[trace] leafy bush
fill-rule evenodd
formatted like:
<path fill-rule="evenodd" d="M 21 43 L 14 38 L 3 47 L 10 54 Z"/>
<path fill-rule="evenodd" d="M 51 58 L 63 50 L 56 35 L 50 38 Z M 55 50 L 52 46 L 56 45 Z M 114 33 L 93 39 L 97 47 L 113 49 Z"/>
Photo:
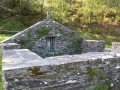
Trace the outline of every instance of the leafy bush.
<path fill-rule="evenodd" d="M 5 21 L 1 21 L 0 24 L 0 28 L 1 30 L 14 31 L 20 31 L 24 29 L 25 27 L 23 24 L 15 21 L 10 20 L 12 21 L 8 20 L 3 20 Z"/>

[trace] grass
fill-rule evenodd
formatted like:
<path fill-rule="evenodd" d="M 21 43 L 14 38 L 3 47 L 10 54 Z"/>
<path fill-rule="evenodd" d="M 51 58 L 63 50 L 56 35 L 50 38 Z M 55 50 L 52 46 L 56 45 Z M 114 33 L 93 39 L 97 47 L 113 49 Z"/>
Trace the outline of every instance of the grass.
<path fill-rule="evenodd" d="M 0 21 L 0 30 L 14 31 L 20 31 L 24 29 L 25 27 L 23 24 L 18 22 L 14 20 L 2 20 L 4 21 Z"/>
<path fill-rule="evenodd" d="M 91 90 L 108 90 L 109 86 L 106 84 L 102 84 L 104 85 L 97 86 L 94 88 L 88 89 Z"/>
<path fill-rule="evenodd" d="M 88 39 L 93 40 L 91 39 L 98 40 L 104 40 L 105 42 L 105 47 L 107 48 L 111 48 L 112 41 L 113 42 L 120 42 L 120 36 L 106 35 L 96 34 L 88 32 L 84 32 L 86 33 L 79 31 L 81 30 L 77 30 L 78 33 L 83 37 L 85 38 L 83 39 Z"/>
<path fill-rule="evenodd" d="M 0 42 L 6 39 L 7 39 L 13 35 L 14 34 L 0 34 Z"/>

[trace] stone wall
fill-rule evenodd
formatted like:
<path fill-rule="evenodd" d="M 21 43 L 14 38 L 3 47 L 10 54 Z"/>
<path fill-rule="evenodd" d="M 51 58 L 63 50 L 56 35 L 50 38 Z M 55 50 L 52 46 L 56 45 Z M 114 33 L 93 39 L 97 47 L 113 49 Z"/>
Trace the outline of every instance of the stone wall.
<path fill-rule="evenodd" d="M 28 28 L 17 34 L 2 42 L 3 43 L 16 43 L 20 44 L 22 48 L 31 50 L 32 51 L 36 53 L 41 56 L 46 57 L 47 55 L 46 51 L 47 52 L 46 48 L 47 46 L 46 41 L 46 37 L 50 36 L 54 36 L 55 37 L 55 41 L 56 45 L 55 50 L 53 55 L 57 55 L 70 54 L 81 53 L 81 48 L 80 44 L 82 43 L 82 38 L 76 33 L 64 26 L 54 21 L 48 21 L 44 20 L 44 21 L 39 22 L 36 24 Z"/>
<path fill-rule="evenodd" d="M 109 58 L 100 58 L 89 60 L 86 61 L 82 60 L 78 62 L 67 63 L 65 64 L 52 65 L 38 66 L 34 67 L 17 69 L 11 70 L 5 70 L 4 72 L 5 78 L 8 83 L 8 85 L 7 90 L 87 90 L 92 87 L 105 83 L 109 85 L 113 85 L 113 87 L 110 87 L 109 90 L 119 90 L 120 88 L 119 83 L 120 85 L 120 57 L 113 57 Z M 52 57 L 49 59 L 48 60 L 52 59 Z"/>
<path fill-rule="evenodd" d="M 94 52 L 103 52 L 105 47 L 105 41 L 101 40 L 84 40 L 82 44 L 82 51 L 83 53 Z"/>

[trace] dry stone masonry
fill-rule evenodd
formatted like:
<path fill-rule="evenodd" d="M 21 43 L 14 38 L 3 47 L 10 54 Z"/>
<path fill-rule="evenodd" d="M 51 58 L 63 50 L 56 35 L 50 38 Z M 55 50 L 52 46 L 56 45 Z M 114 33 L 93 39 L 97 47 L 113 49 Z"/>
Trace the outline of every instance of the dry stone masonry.
<path fill-rule="evenodd" d="M 38 54 L 39 55 L 44 56 L 59 55 L 64 54 L 68 54 L 81 53 L 81 48 L 82 38 L 74 32 L 58 23 L 54 21 L 49 21 L 43 20 L 45 21 L 42 21 L 34 25 L 19 33 L 15 35 L 7 40 L 3 41 L 3 43 L 16 43 L 20 44 L 22 48 L 26 48 L 29 49 L 34 52 Z"/>
<path fill-rule="evenodd" d="M 92 87 L 98 86 L 103 83 L 109 85 L 107 86 L 113 85 L 110 90 L 119 90 L 120 88 L 119 83 L 120 85 L 120 53 L 116 53 L 115 57 L 113 52 L 96 52 L 86 53 L 79 55 L 67 55 L 52 57 L 50 57 L 43 59 L 39 56 L 30 51 L 25 49 L 23 50 L 15 49 L 17 50 L 5 50 L 3 53 L 3 66 L 4 76 L 7 83 L 6 86 L 7 84 L 6 90 L 87 90 Z M 12 59 L 9 61 L 8 63 L 8 59 Z"/>
<path fill-rule="evenodd" d="M 84 40 L 82 46 L 82 51 L 83 53 L 94 52 L 103 52 L 105 47 L 105 42 L 102 40 Z"/>

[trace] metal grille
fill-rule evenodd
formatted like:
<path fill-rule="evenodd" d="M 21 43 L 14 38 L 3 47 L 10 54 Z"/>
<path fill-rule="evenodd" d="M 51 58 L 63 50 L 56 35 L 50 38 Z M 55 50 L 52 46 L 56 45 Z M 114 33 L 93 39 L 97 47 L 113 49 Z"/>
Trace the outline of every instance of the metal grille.
<path fill-rule="evenodd" d="M 47 48 L 47 52 L 54 52 L 55 50 L 55 37 L 46 37 L 46 42 Z"/>

